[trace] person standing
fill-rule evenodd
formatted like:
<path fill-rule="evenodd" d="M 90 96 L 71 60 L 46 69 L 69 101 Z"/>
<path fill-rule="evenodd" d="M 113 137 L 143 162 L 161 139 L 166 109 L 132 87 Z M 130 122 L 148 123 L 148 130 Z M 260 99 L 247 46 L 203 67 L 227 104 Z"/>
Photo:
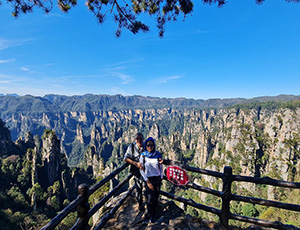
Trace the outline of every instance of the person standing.
<path fill-rule="evenodd" d="M 134 177 L 134 181 L 136 189 L 136 198 L 138 202 L 139 206 L 139 210 L 144 210 L 143 201 L 142 191 L 143 187 L 143 181 L 141 177 L 140 170 L 141 169 L 143 169 L 142 165 L 139 161 L 140 156 L 141 154 L 144 150 L 143 146 L 143 142 L 144 138 L 142 133 L 136 133 L 135 138 L 135 142 L 129 145 L 126 152 L 124 156 L 124 161 L 130 164 L 131 164 L 130 172 L 133 173 Z"/>
<path fill-rule="evenodd" d="M 155 140 L 151 137 L 149 137 L 144 144 L 146 150 L 142 153 L 140 159 L 140 163 L 142 163 L 143 169 L 140 169 L 141 174 L 144 179 L 146 183 L 146 193 L 147 211 L 145 215 L 144 223 L 148 224 L 149 222 L 153 223 L 156 221 L 155 217 L 155 213 L 157 205 L 158 205 L 158 201 L 162 179 L 163 177 L 162 156 L 160 152 L 156 151 Z"/>

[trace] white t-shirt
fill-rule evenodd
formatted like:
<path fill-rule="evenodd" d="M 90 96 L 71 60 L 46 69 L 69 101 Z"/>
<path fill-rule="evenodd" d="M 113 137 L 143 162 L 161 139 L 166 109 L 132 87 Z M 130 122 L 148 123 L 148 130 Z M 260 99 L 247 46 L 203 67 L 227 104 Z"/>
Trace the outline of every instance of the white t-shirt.
<path fill-rule="evenodd" d="M 158 176 L 162 176 L 160 177 L 163 178 L 163 165 L 158 163 L 158 158 L 148 158 L 141 155 L 140 158 L 139 162 L 141 162 L 144 166 L 145 172 L 144 170 L 140 170 L 142 176 L 145 181 L 148 180 L 148 177 Z M 145 159 L 145 166 L 144 163 L 144 157 Z"/>

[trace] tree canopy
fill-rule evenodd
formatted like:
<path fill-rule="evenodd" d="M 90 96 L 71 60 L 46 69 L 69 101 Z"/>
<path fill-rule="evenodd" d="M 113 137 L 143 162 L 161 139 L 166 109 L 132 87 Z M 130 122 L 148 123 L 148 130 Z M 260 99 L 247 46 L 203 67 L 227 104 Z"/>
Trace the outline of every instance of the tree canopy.
<path fill-rule="evenodd" d="M 141 31 L 145 32 L 149 31 L 149 26 L 138 19 L 141 14 L 147 14 L 155 18 L 159 32 L 159 36 L 163 36 L 165 29 L 165 25 L 167 22 L 176 21 L 179 16 L 183 15 L 184 17 L 192 12 L 194 5 L 192 0 L 133 0 L 129 1 L 123 0 L 86 0 L 85 4 L 94 15 L 99 23 L 103 23 L 106 15 L 111 14 L 117 25 L 116 36 L 120 36 L 123 28 L 130 30 L 134 34 L 135 34 Z M 20 14 L 33 12 L 33 8 L 41 8 L 46 14 L 53 10 L 53 0 L 4 0 L 13 7 L 12 15 L 17 18 Z M 77 0 L 57 0 L 58 7 L 64 12 L 68 12 L 73 7 L 77 5 Z M 217 4 L 219 8 L 227 2 L 224 0 L 201 0 L 205 4 Z M 283 0 L 287 2 L 295 2 L 299 4 L 300 0 Z M 262 3 L 266 0 L 255 0 L 258 5 Z M 0 0 L 0 5 L 2 4 L 3 0 Z"/>

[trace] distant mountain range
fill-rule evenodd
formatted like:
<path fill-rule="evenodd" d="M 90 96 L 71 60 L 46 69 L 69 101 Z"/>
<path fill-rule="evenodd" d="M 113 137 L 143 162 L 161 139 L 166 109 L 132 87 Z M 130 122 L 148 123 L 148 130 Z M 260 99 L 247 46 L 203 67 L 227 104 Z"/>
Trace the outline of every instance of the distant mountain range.
<path fill-rule="evenodd" d="M 1 94 L 0 92 L 0 97 L 7 96 L 19 97 L 19 95 L 17 94 Z"/>
<path fill-rule="evenodd" d="M 0 112 L 3 113 L 28 112 L 54 112 L 79 111 L 84 112 L 89 111 L 108 110 L 131 109 L 145 109 L 168 108 L 223 108 L 240 104 L 265 102 L 270 101 L 283 102 L 295 100 L 300 100 L 300 95 L 287 95 L 269 96 L 257 97 L 250 99 L 240 98 L 218 99 L 220 98 L 204 100 L 200 99 L 174 98 L 169 98 L 149 97 L 134 95 L 136 96 L 108 95 L 96 95 L 88 94 L 80 96 L 68 96 L 51 94 L 40 97 L 28 95 L 22 96 L 17 96 L 16 94 L 6 95 L 0 94 Z"/>

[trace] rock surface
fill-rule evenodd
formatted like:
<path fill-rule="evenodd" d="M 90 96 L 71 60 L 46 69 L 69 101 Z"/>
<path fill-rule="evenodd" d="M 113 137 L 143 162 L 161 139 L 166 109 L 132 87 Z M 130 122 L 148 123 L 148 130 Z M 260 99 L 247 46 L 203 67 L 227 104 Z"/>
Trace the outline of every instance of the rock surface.
<path fill-rule="evenodd" d="M 103 229 L 108 230 L 114 229 L 115 230 L 219 230 L 220 228 L 219 223 L 218 223 L 204 219 L 196 218 L 184 213 L 183 209 L 177 206 L 173 201 L 167 200 L 161 197 L 160 198 L 159 206 L 157 208 L 157 220 L 155 223 L 143 224 L 144 211 L 139 211 L 137 202 L 133 197 L 129 197 L 117 212 L 111 220 L 109 220 Z M 233 226 L 229 226 L 229 230 L 237 230 L 254 229 L 261 230 L 266 229 L 256 226 L 250 226 L 246 228 L 242 228 Z M 122 194 L 109 203 L 112 208 L 124 194 Z M 93 227 L 97 226 L 97 222 Z M 110 209 L 108 207 L 108 212 Z"/>
<path fill-rule="evenodd" d="M 183 210 L 176 205 L 173 201 L 169 201 L 162 198 L 161 197 L 159 205 L 157 209 L 157 219 L 156 223 L 143 224 L 144 211 L 139 211 L 137 203 L 133 197 L 129 197 L 121 208 L 117 212 L 114 216 L 114 218 L 109 221 L 103 229 L 110 229 L 123 230 L 127 229 L 134 230 L 163 230 L 161 229 L 170 230 L 175 229 L 179 230 L 214 229 L 218 229 L 218 224 L 211 222 L 206 222 L 188 215 L 185 215 Z"/>

